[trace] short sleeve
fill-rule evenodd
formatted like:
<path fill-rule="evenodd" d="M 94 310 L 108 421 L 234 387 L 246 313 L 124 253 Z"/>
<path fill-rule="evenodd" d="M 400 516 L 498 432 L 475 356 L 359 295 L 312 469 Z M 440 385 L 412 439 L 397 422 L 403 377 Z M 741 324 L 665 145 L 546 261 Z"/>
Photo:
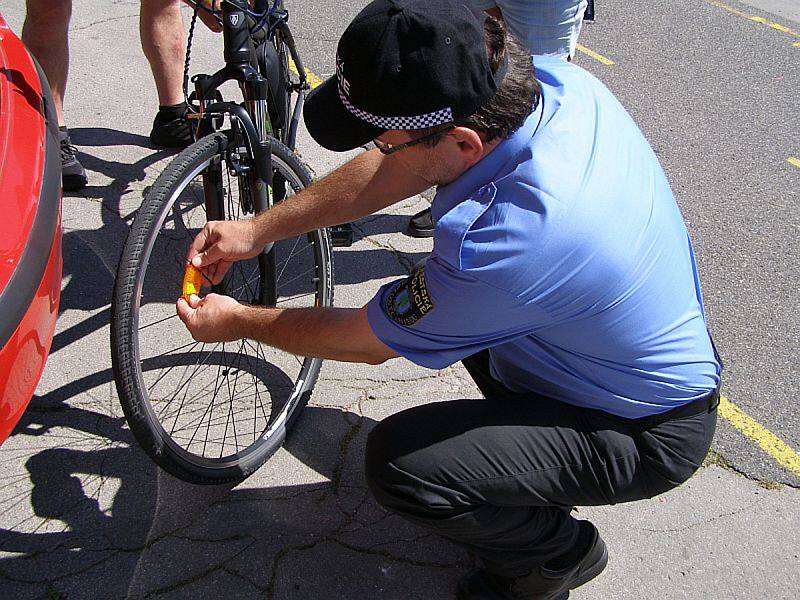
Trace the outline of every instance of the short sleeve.
<path fill-rule="evenodd" d="M 461 271 L 434 255 L 407 278 L 384 285 L 367 305 L 368 320 L 375 335 L 386 345 L 402 356 L 419 365 L 435 369 L 441 369 L 481 350 L 504 343 L 531 332 L 544 323 L 544 315 L 535 306 L 527 305 L 514 295 L 485 283 L 470 273 Z"/>

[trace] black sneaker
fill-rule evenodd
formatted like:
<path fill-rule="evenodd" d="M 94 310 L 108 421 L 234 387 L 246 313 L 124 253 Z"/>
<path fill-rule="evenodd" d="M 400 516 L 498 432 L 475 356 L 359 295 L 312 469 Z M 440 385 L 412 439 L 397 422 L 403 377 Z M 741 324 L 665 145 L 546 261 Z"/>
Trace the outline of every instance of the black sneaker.
<path fill-rule="evenodd" d="M 192 130 L 189 121 L 186 117 L 187 113 L 187 109 L 185 103 L 171 107 L 161 107 L 154 120 L 152 129 L 150 135 L 150 139 L 153 145 L 170 148 L 183 148 L 189 145 L 193 142 Z"/>
<path fill-rule="evenodd" d="M 59 138 L 62 172 L 62 188 L 66 191 L 75 191 L 85 187 L 88 181 L 84 168 L 76 157 L 77 149 L 71 142 L 67 129 L 59 129 Z"/>
<path fill-rule="evenodd" d="M 435 226 L 432 217 L 431 208 L 427 208 L 412 216 L 409 221 L 406 232 L 409 236 L 417 238 L 424 238 L 433 237 Z"/>
<path fill-rule="evenodd" d="M 554 571 L 541 566 L 525 576 L 517 578 L 500 577 L 483 570 L 474 571 L 459 582 L 457 593 L 458 600 L 566 600 L 569 596 L 569 591 L 586 583 L 601 573 L 607 565 L 608 555 L 606 545 L 593 525 L 593 538 L 585 555 L 577 564 L 559 571 Z"/>

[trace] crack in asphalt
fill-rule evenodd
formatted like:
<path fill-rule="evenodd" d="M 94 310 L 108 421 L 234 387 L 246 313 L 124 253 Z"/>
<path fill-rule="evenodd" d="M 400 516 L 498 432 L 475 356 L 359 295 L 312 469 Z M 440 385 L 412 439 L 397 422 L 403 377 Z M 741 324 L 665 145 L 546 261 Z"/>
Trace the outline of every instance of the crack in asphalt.
<path fill-rule="evenodd" d="M 721 519 L 738 515 L 757 505 L 757 502 L 753 502 L 736 510 L 718 514 L 712 517 L 683 525 L 682 527 L 655 529 L 642 527 L 638 530 L 651 533 L 677 533 L 684 532 L 691 529 L 714 522 Z"/>
<path fill-rule="evenodd" d="M 353 223 L 353 228 L 360 236 L 363 240 L 379 248 L 389 251 L 395 258 L 401 267 L 405 269 L 407 273 L 411 272 L 415 263 L 410 260 L 404 253 L 396 248 L 389 242 L 382 242 L 375 239 L 366 233 L 364 229 L 360 225 Z"/>
<path fill-rule="evenodd" d="M 338 495 L 340 484 L 341 484 L 342 474 L 346 464 L 350 446 L 360 431 L 364 423 L 364 418 L 361 414 L 360 405 L 359 401 L 359 415 L 356 422 L 351 424 L 350 428 L 340 440 L 338 460 L 333 470 L 331 481 L 331 490 L 334 495 Z M 342 416 L 347 421 L 347 413 L 343 411 Z M 365 391 L 364 396 L 367 396 Z"/>
<path fill-rule="evenodd" d="M 123 550 L 114 550 L 108 555 L 77 570 L 69 573 L 56 575 L 56 576 L 49 575 L 42 579 L 27 579 L 10 575 L 2 569 L 0 569 L 0 577 L 18 583 L 33 584 L 50 583 L 83 574 L 108 561 L 121 553 L 128 552 Z"/>
<path fill-rule="evenodd" d="M 200 572 L 165 586 L 147 592 L 143 595 L 137 596 L 146 599 L 172 592 L 191 584 L 201 581 L 211 574 L 220 571 L 224 571 L 245 581 L 252 584 L 252 581 L 244 577 L 239 573 L 226 568 L 225 564 L 241 555 L 251 548 L 257 541 L 253 541 L 221 563 L 207 568 Z M 258 586 L 255 586 L 261 591 L 265 591 Z"/>
<path fill-rule="evenodd" d="M 444 562 L 420 560 L 396 555 L 386 550 L 377 550 L 371 547 L 365 547 L 343 541 L 334 535 L 325 535 L 318 539 L 311 542 L 283 548 L 274 556 L 270 577 L 266 587 L 267 598 L 271 600 L 275 598 L 275 589 L 280 563 L 290 554 L 313 549 L 322 544 L 331 543 L 358 554 L 365 555 L 377 556 L 400 564 L 417 567 L 449 569 L 460 569 L 469 567 L 469 564 L 460 562 Z"/>
<path fill-rule="evenodd" d="M 345 542 L 335 537 L 331 537 L 328 541 L 339 545 L 356 553 L 383 557 L 398 563 L 418 567 L 450 569 L 459 568 L 466 568 L 470 565 L 460 562 L 449 562 L 427 561 L 398 556 L 386 551 L 375 550 L 368 547 L 363 547 Z"/>
<path fill-rule="evenodd" d="M 136 13 L 135 14 L 112 17 L 98 21 L 93 22 L 89 24 L 78 27 L 71 28 L 72 33 L 89 29 L 95 26 L 112 22 L 122 20 L 134 18 L 138 18 L 140 14 Z"/>
<path fill-rule="evenodd" d="M 728 458 L 718 451 L 710 450 L 702 466 L 716 466 L 755 483 L 760 487 L 772 491 L 786 487 L 800 491 L 800 484 L 789 482 L 777 482 L 773 480 L 764 479 L 749 473 L 734 465 Z"/>

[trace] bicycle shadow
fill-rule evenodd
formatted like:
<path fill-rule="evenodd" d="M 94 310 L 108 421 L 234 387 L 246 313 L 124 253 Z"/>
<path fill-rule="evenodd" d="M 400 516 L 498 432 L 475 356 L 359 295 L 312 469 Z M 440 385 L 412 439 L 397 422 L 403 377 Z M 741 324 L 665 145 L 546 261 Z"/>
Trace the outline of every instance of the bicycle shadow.
<path fill-rule="evenodd" d="M 465 564 L 463 553 L 378 508 L 370 499 L 360 471 L 364 442 L 375 421 L 344 409 L 309 407 L 285 448 L 239 488 L 190 486 L 160 471 L 136 445 L 120 412 L 110 369 L 86 369 L 90 359 L 107 363 L 106 340 L 99 355 L 94 339 L 75 345 L 108 325 L 113 273 L 136 209 L 122 214 L 131 193 L 137 198 L 145 190 L 131 187 L 167 152 L 150 154 L 131 164 L 81 153 L 88 169 L 109 176 L 111 183 L 91 187 L 71 198 L 99 199 L 100 228 L 66 227 L 63 239 L 65 280 L 60 307 L 60 320 L 43 383 L 11 437 L 0 451 L 7 483 L 0 492 L 0 585 L 6 598 L 135 598 L 156 595 L 193 598 L 219 594 L 241 598 L 414 598 L 447 597 Z M 359 282 L 408 271 L 388 250 L 378 249 L 371 256 L 386 255 L 366 269 L 353 250 L 336 272 L 340 282 Z M 76 145 L 147 145 L 142 136 L 98 128 L 71 130 Z M 256 479 L 276 484 L 254 488 Z"/>
<path fill-rule="evenodd" d="M 110 181 L 105 185 L 89 185 L 81 190 L 64 193 L 62 250 L 63 256 L 62 278 L 69 280 L 62 291 L 58 315 L 68 310 L 91 312 L 95 313 L 66 329 L 60 328 L 53 339 L 52 354 L 106 326 L 110 319 L 110 305 L 113 277 L 120 253 L 144 191 L 132 188 L 133 183 L 146 181 L 148 168 L 174 152 L 169 150 L 160 150 L 149 153 L 133 163 L 99 158 L 85 151 L 84 146 L 153 148 L 145 136 L 107 128 L 73 128 L 70 132 L 73 143 L 80 147 L 78 157 L 89 173 L 90 181 L 97 178 L 91 173 L 99 173 Z M 95 228 L 84 227 L 82 215 L 69 213 L 86 208 L 84 202 L 74 206 L 75 199 L 99 200 L 100 226 Z M 123 198 L 133 194 L 135 208 L 123 215 Z"/>
<path fill-rule="evenodd" d="M 365 439 L 375 421 L 347 410 L 309 406 L 282 450 L 257 472 L 259 481 L 285 481 L 287 474 L 298 484 L 261 487 L 195 486 L 179 481 L 156 468 L 138 447 L 113 406 L 113 395 L 101 393 L 113 382 L 110 369 L 73 381 L 35 398 L 2 452 L 9 483 L 0 495 L 4 513 L 0 539 L 0 579 L 6 598 L 136 598 L 160 595 L 177 598 L 220 596 L 308 600 L 336 598 L 427 598 L 452 596 L 453 583 L 468 565 L 463 552 L 380 509 L 369 497 L 361 469 Z M 68 405 L 79 395 L 91 400 Z M 15 457 L 31 456 L 16 466 Z M 29 492 L 30 506 L 23 506 Z"/>

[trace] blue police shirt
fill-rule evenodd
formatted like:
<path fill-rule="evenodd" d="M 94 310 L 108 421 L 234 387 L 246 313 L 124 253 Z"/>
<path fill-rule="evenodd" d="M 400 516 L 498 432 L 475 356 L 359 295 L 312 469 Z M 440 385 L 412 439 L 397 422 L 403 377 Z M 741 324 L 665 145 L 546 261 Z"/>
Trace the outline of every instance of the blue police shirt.
<path fill-rule="evenodd" d="M 434 248 L 426 263 L 409 277 L 383 286 L 368 305 L 368 319 L 376 336 L 397 353 L 422 366 L 439 369 L 489 347 L 491 375 L 515 392 L 532 391 L 572 404 L 633 418 L 660 413 L 705 395 L 717 385 L 720 371 L 706 328 L 697 273 L 686 228 L 658 160 L 634 122 L 605 86 L 581 68 L 554 57 L 533 57 L 543 101 L 519 129 L 455 181 L 439 188 L 432 205 L 435 223 Z"/>

